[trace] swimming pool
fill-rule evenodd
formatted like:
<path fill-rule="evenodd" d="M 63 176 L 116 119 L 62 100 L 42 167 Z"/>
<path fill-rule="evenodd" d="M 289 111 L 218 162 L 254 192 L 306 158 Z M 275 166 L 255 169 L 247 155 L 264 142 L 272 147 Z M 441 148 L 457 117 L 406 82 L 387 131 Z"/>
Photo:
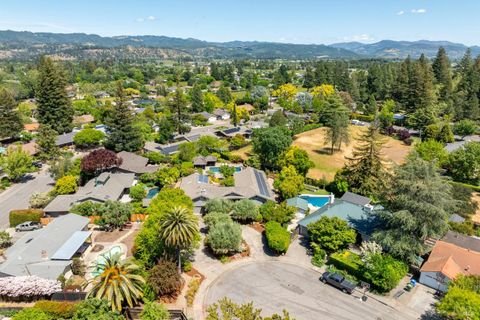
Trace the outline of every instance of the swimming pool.
<path fill-rule="evenodd" d="M 330 200 L 330 196 L 314 196 L 304 195 L 300 195 L 299 197 L 306 200 L 311 205 L 315 207 L 322 207 L 327 204 L 328 204 Z"/>
<path fill-rule="evenodd" d="M 113 246 L 110 250 L 104 253 L 99 255 L 96 260 L 96 264 L 94 265 L 98 266 L 92 271 L 92 276 L 95 277 L 99 275 L 103 272 L 103 268 L 99 266 L 105 263 L 106 261 L 105 257 L 110 257 L 116 254 L 120 254 L 121 255 L 123 254 L 123 250 L 121 246 Z"/>
<path fill-rule="evenodd" d="M 156 196 L 159 192 L 160 189 L 157 187 L 153 188 L 152 188 L 148 190 L 146 197 L 146 199 L 151 199 Z"/>
<path fill-rule="evenodd" d="M 213 172 L 214 173 L 219 173 L 220 171 L 220 167 L 209 167 L 209 171 Z M 234 169 L 235 167 L 235 172 L 239 172 L 243 169 L 239 166 L 235 166 Z"/>

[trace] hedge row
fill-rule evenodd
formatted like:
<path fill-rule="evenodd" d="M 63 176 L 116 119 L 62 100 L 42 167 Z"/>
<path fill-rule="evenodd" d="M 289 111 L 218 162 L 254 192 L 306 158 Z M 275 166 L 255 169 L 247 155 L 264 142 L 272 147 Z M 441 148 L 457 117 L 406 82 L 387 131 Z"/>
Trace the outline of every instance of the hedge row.
<path fill-rule="evenodd" d="M 356 254 L 349 251 L 345 251 L 343 252 L 339 252 L 331 254 L 329 258 L 329 263 L 341 270 L 345 270 L 348 273 L 356 277 L 361 280 L 363 280 L 363 268 L 364 264 L 359 255 Z"/>
<path fill-rule="evenodd" d="M 465 187 L 471 189 L 473 191 L 480 192 L 480 186 L 477 186 L 465 183 L 453 181 L 449 182 L 453 185 L 456 185 Z"/>
<path fill-rule="evenodd" d="M 15 227 L 20 224 L 27 221 L 40 222 L 40 220 L 44 215 L 44 214 L 43 210 L 37 209 L 27 209 L 23 210 L 14 210 L 10 211 L 9 216 L 10 227 Z"/>
<path fill-rule="evenodd" d="M 77 303 L 73 302 L 62 301 L 58 301 L 40 300 L 35 303 L 34 308 L 43 311 L 53 319 L 69 319 L 73 317 L 75 313 L 76 309 Z"/>
<path fill-rule="evenodd" d="M 265 224 L 265 230 L 268 246 L 273 250 L 278 253 L 284 253 L 287 251 L 290 244 L 290 233 L 286 229 L 281 226 L 281 224 L 275 221 L 271 221 Z"/>
<path fill-rule="evenodd" d="M 352 113 L 350 116 L 351 119 L 355 119 L 360 121 L 369 122 L 373 122 L 374 120 L 374 116 L 372 115 L 365 115 L 357 113 Z"/>

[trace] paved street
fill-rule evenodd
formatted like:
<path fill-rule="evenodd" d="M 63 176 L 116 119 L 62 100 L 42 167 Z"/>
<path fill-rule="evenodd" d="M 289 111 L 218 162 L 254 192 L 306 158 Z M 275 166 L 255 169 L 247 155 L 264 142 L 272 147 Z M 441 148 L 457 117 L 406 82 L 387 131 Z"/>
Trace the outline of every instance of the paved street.
<path fill-rule="evenodd" d="M 256 262 L 244 265 L 220 276 L 208 289 L 205 300 L 205 305 L 211 304 L 226 296 L 237 302 L 241 303 L 253 301 L 255 306 L 262 309 L 265 316 L 275 313 L 281 313 L 283 309 L 287 309 L 294 318 L 305 320 L 330 319 L 357 319 L 361 320 L 370 319 L 376 320 L 397 319 L 417 319 L 410 312 L 406 314 L 406 310 L 400 311 L 393 308 L 371 298 L 366 303 L 360 300 L 361 294 L 357 292 L 351 295 L 344 294 L 339 290 L 318 281 L 319 273 L 293 264 L 276 262 Z"/>
<path fill-rule="evenodd" d="M 40 173 L 31 173 L 31 179 L 26 179 L 26 181 L 16 184 L 6 190 L 0 194 L 0 230 L 9 227 L 9 220 L 8 216 L 10 211 L 14 209 L 27 209 L 29 206 L 29 199 L 31 195 L 36 192 L 45 192 L 50 190 L 53 186 L 53 180 L 46 171 L 44 168 Z"/>

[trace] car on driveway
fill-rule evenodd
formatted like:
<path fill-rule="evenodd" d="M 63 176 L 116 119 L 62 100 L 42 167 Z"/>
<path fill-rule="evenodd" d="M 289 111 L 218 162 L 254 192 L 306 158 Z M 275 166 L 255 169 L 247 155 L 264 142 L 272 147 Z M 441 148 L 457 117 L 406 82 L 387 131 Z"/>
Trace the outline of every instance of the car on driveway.
<path fill-rule="evenodd" d="M 39 229 L 43 226 L 38 222 L 27 221 L 20 224 L 15 227 L 15 231 L 17 232 L 24 231 L 30 231 Z"/>
<path fill-rule="evenodd" d="M 325 272 L 325 274 L 324 272 L 320 278 L 320 279 L 323 283 L 327 283 L 341 290 L 345 293 L 351 294 L 355 289 L 356 285 L 352 283 L 347 280 L 341 275 L 337 273 Z"/>

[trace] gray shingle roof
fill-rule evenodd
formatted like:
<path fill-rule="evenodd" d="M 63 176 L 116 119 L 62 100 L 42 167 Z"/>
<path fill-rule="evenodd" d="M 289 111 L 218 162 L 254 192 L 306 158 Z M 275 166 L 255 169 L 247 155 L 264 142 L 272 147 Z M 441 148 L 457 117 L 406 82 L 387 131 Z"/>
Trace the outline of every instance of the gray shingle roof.
<path fill-rule="evenodd" d="M 294 197 L 286 200 L 288 206 L 296 207 L 297 208 L 305 211 L 308 210 L 308 201 L 302 198 L 298 197 Z"/>
<path fill-rule="evenodd" d="M 348 192 L 346 192 L 341 198 L 341 200 L 354 204 L 361 206 L 364 206 L 370 203 L 372 201 L 368 198 L 354 193 Z"/>
<path fill-rule="evenodd" d="M 144 157 L 137 155 L 137 154 L 125 151 L 121 151 L 116 155 L 121 158 L 122 162 L 119 169 L 137 174 L 140 174 L 154 172 L 160 167 L 158 166 L 151 166 L 147 165 L 148 163 L 148 159 Z"/>
<path fill-rule="evenodd" d="M 72 132 L 68 133 L 65 133 L 57 136 L 56 139 L 56 145 L 59 146 L 63 146 L 73 144 L 73 138 L 77 132 Z"/>
<path fill-rule="evenodd" d="M 27 233 L 10 247 L 5 251 L 6 260 L 0 266 L 0 272 L 14 276 L 36 275 L 43 278 L 50 279 L 56 279 L 70 265 L 71 261 L 55 261 L 51 259 L 56 253 L 72 236 L 76 231 L 80 231 L 86 228 L 90 219 L 74 214 L 67 214 L 67 215 L 56 218 L 45 227 L 31 232 Z"/>
<path fill-rule="evenodd" d="M 448 231 L 444 237 L 443 236 L 442 241 L 450 243 L 460 247 L 478 252 L 480 252 L 480 238 L 476 237 L 467 236 L 456 232 L 450 231 Z"/>
<path fill-rule="evenodd" d="M 465 221 L 465 218 L 462 217 L 457 214 L 452 214 L 449 219 L 450 222 L 461 223 Z"/>

